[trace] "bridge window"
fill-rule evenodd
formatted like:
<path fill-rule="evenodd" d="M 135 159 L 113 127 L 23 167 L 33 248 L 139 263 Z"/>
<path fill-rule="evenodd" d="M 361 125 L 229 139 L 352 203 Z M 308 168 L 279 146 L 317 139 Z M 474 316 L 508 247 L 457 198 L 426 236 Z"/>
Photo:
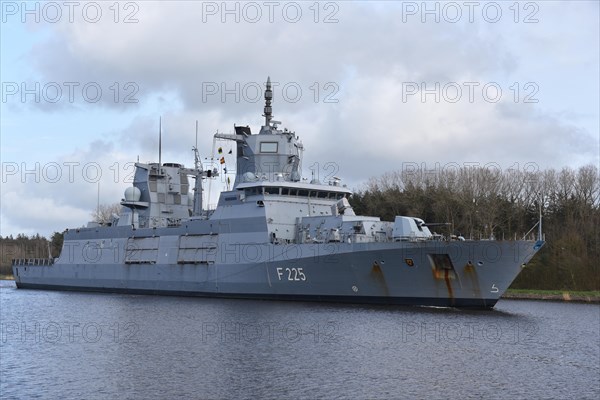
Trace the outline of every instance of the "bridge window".
<path fill-rule="evenodd" d="M 277 153 L 278 151 L 278 143 L 276 142 L 261 142 L 260 145 L 260 152 L 263 153 Z"/>
<path fill-rule="evenodd" d="M 279 192 L 280 188 L 276 187 L 265 187 L 264 190 L 264 194 L 279 194 Z"/>
<path fill-rule="evenodd" d="M 295 196 L 325 199 L 339 200 L 345 197 L 344 193 L 331 192 L 327 191 L 315 190 L 299 189 L 287 187 L 280 188 L 264 188 L 264 194 L 279 194 L 287 196 Z"/>

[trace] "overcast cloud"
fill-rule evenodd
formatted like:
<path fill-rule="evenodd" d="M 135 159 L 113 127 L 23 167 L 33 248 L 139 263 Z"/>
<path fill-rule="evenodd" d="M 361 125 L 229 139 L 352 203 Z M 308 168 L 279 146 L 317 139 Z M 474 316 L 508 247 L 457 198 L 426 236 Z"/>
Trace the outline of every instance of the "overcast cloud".
<path fill-rule="evenodd" d="M 163 161 L 193 164 L 191 148 L 195 143 L 195 120 L 199 121 L 199 146 L 202 157 L 211 157 L 213 133 L 232 131 L 233 124 L 250 125 L 258 133 L 262 120 L 262 88 L 268 74 L 275 83 L 274 117 L 300 136 L 305 146 L 304 175 L 310 178 L 310 167 L 317 165 L 321 175 L 332 174 L 330 162 L 335 162 L 335 172 L 350 188 L 358 188 L 371 177 L 416 163 L 430 169 L 450 163 L 494 164 L 504 168 L 563 168 L 599 163 L 599 3 L 595 1 L 565 2 L 475 2 L 471 9 L 462 2 L 427 2 L 428 15 L 420 2 L 274 2 L 271 18 L 268 3 L 226 3 L 231 13 L 224 13 L 222 2 L 120 2 L 117 15 L 113 3 L 78 3 L 70 20 L 68 7 L 58 1 L 59 16 L 44 3 L 28 3 L 34 14 L 22 14 L 22 2 L 2 2 L 1 49 L 2 100 L 0 121 L 2 174 L 0 235 L 38 232 L 44 235 L 85 224 L 97 203 L 118 203 L 128 182 L 132 161 L 157 161 L 159 116 L 163 122 Z M 96 4 L 101 5 L 102 15 L 96 18 Z M 56 85 L 63 94 L 57 99 Z"/>

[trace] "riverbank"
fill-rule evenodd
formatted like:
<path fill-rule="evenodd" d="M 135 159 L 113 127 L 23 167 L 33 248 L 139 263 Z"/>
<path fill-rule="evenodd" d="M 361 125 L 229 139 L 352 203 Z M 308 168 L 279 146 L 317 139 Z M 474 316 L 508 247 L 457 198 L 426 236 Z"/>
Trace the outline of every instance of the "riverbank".
<path fill-rule="evenodd" d="M 551 290 L 540 290 L 518 289 L 508 289 L 506 293 L 501 297 L 504 299 L 535 300 L 561 301 L 570 302 L 600 303 L 600 291 L 573 291 Z"/>

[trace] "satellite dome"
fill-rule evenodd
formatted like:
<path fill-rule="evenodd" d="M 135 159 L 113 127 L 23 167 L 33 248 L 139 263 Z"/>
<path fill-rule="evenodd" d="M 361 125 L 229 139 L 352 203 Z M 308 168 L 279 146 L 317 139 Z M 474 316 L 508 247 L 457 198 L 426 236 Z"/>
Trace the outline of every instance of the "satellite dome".
<path fill-rule="evenodd" d="M 256 175 L 253 173 L 251 172 L 247 172 L 243 174 L 244 181 L 249 182 L 256 181 L 257 179 Z"/>
<path fill-rule="evenodd" d="M 132 186 L 133 187 L 128 187 L 125 191 L 124 195 L 126 201 L 132 201 L 136 202 L 140 200 L 141 194 L 141 192 L 139 188 Z"/>

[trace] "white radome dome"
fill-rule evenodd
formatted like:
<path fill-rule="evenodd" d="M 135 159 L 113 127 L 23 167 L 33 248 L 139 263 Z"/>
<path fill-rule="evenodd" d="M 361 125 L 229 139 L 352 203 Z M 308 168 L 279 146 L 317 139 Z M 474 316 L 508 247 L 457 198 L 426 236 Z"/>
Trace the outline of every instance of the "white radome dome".
<path fill-rule="evenodd" d="M 139 188 L 132 186 L 133 187 L 128 187 L 125 191 L 124 195 L 126 201 L 132 201 L 136 202 L 140 200 L 141 194 L 141 192 Z"/>
<path fill-rule="evenodd" d="M 243 178 L 245 182 L 252 182 L 257 180 L 257 178 L 255 174 L 251 172 L 247 172 L 243 174 Z"/>

